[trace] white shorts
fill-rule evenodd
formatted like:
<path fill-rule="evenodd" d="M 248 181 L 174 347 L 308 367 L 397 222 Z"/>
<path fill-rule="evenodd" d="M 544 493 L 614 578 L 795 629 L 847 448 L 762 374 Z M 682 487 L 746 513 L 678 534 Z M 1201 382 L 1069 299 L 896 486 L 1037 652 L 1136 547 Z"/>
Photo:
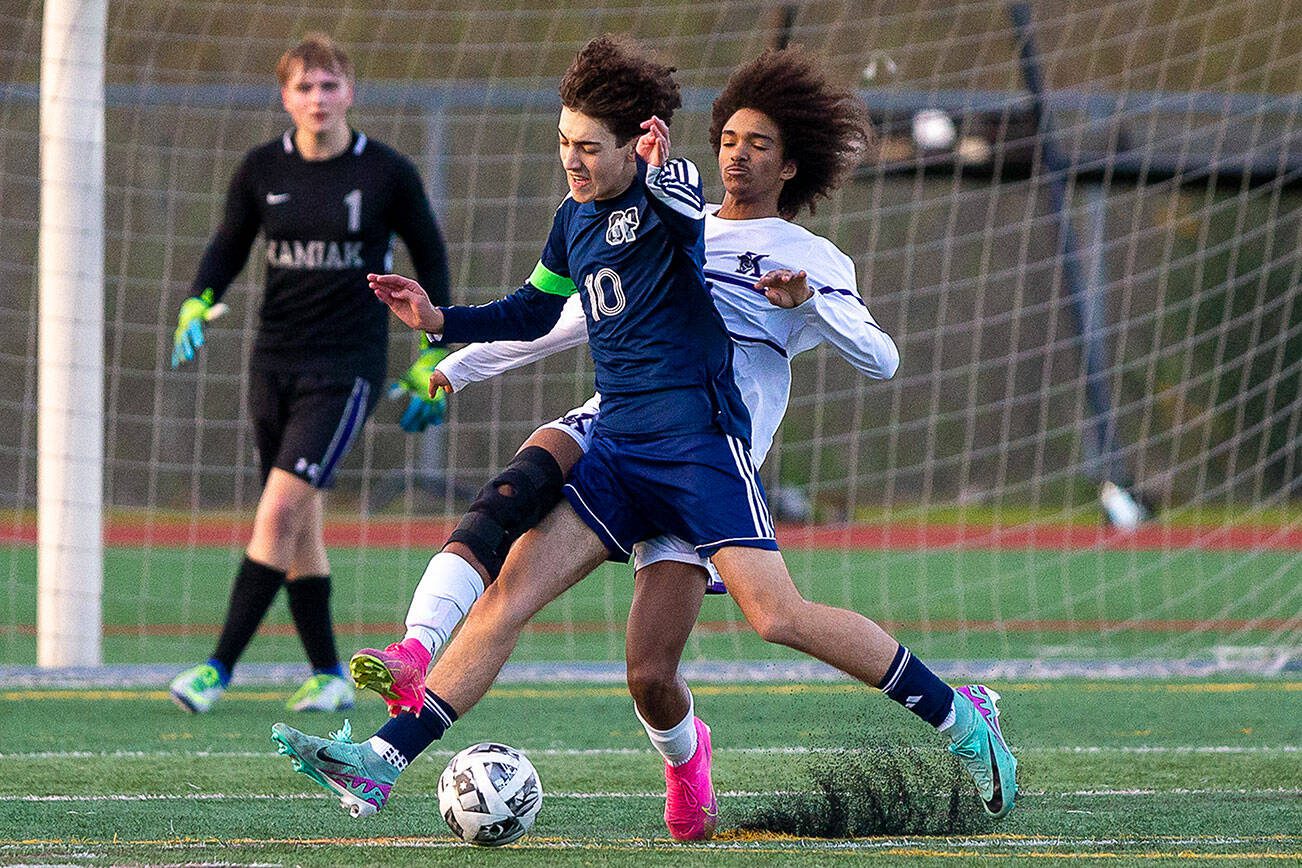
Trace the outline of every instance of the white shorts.
<path fill-rule="evenodd" d="M 563 432 L 573 438 L 585 453 L 589 450 L 596 421 L 600 412 L 601 394 L 595 394 L 583 404 L 569 411 L 561 417 L 539 427 L 543 429 L 553 429 Z"/>
<path fill-rule="evenodd" d="M 722 580 L 709 560 L 698 555 L 691 544 L 675 536 L 663 535 L 635 544 L 633 548 L 633 559 L 635 570 L 662 561 L 673 561 L 699 566 L 708 573 L 707 593 L 727 593 Z M 553 421 L 545 424 L 541 428 L 559 430 L 570 436 L 586 453 L 591 445 L 593 430 L 600 412 L 600 394 L 594 394 L 589 400 Z"/>
<path fill-rule="evenodd" d="M 635 571 L 645 566 L 664 561 L 671 561 L 695 565 L 704 569 L 707 574 L 707 593 L 718 594 L 726 593 L 726 588 L 717 570 L 709 560 L 700 556 L 692 545 L 678 537 L 670 535 L 663 535 L 635 544 L 633 548 L 633 560 Z"/>

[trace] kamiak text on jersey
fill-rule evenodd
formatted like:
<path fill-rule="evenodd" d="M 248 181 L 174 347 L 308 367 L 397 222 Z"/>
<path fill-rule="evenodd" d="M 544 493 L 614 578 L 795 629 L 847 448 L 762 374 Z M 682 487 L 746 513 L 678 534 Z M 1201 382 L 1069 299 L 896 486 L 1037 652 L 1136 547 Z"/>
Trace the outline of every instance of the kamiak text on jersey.
<path fill-rule="evenodd" d="M 268 265 L 281 268 L 303 270 L 340 270 L 365 268 L 362 256 L 363 243 L 359 241 L 346 241 L 341 244 L 334 241 L 312 240 L 308 241 L 268 239 L 266 256 Z"/>

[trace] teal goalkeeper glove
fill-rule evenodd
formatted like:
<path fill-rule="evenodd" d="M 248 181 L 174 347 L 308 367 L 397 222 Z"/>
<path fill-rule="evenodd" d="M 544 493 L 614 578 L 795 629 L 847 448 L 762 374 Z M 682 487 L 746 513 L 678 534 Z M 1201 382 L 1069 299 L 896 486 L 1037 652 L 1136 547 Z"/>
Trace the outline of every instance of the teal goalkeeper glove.
<path fill-rule="evenodd" d="M 211 288 L 206 288 L 199 296 L 187 298 L 181 305 L 178 317 L 178 323 L 175 331 L 171 365 L 174 370 L 182 363 L 192 360 L 198 348 L 204 345 L 203 324 L 216 319 L 225 313 L 228 307 L 224 304 L 214 302 L 215 294 Z"/>
<path fill-rule="evenodd" d="M 440 390 L 435 397 L 430 397 L 430 381 L 439 362 L 448 355 L 448 350 L 441 348 L 428 347 L 422 351 L 417 360 L 408 370 L 389 390 L 389 397 L 396 400 L 408 394 L 409 403 L 399 422 L 401 429 L 412 434 L 424 431 L 428 426 L 441 424 L 445 416 L 447 403 L 445 394 Z"/>

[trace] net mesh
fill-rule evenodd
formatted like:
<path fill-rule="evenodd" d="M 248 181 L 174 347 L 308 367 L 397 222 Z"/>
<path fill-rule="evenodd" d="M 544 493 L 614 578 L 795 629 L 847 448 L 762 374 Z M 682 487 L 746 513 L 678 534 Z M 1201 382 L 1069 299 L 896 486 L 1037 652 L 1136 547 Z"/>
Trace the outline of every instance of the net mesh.
<path fill-rule="evenodd" d="M 554 151 L 555 83 L 574 52 L 597 32 L 629 32 L 677 64 L 686 104 L 674 123 L 675 149 L 701 165 L 710 200 L 722 195 L 707 137 L 709 101 L 734 67 L 784 40 L 819 50 L 834 78 L 861 89 L 877 124 L 877 150 L 850 183 L 803 222 L 852 256 L 868 306 L 901 346 L 902 368 L 889 383 L 865 381 L 826 347 L 797 358 L 790 412 L 764 470 L 794 578 L 809 597 L 861 610 L 889 626 L 919 654 L 935 658 L 1255 660 L 1285 666 L 1302 643 L 1302 514 L 1299 510 L 1302 225 L 1301 10 L 1296 2 L 1033 2 L 1034 51 L 1002 2 L 861 3 L 601 2 L 561 9 L 550 3 L 333 4 L 141 1 L 109 4 L 106 241 L 106 659 L 178 662 L 207 653 L 260 491 L 244 396 L 262 274 L 258 247 L 227 297 L 233 312 L 211 325 L 199 362 L 175 372 L 168 367 L 175 312 L 218 217 L 228 178 L 245 150 L 285 130 L 272 72 L 278 55 L 305 30 L 326 29 L 350 50 L 360 79 L 353 125 L 411 156 L 422 171 L 448 241 L 455 301 L 486 302 L 517 286 L 533 267 L 564 185 Z M 424 562 L 473 493 L 536 426 L 586 399 L 592 387 L 587 353 L 575 350 L 456 395 L 448 424 L 422 439 L 397 429 L 401 405 L 382 405 L 343 469 L 329 503 L 336 618 L 348 644 L 395 630 Z M 38 169 L 37 82 L 41 3 L 0 8 L 0 218 L 0 507 L 4 507 L 0 663 L 34 660 Z M 520 647 L 525 658 L 620 660 L 629 573 L 610 566 L 550 607 Z M 753 640 L 730 601 L 708 602 L 688 653 L 698 658 L 783 656 Z M 1155 516 L 1132 532 L 1110 527 L 1098 494 L 1108 480 Z M 278 612 L 251 657 L 298 659 L 285 614 Z M 412 336 L 395 327 L 390 352 L 395 375 L 414 355 Z M 1037 103 L 1027 73 L 1041 75 L 1047 90 Z"/>

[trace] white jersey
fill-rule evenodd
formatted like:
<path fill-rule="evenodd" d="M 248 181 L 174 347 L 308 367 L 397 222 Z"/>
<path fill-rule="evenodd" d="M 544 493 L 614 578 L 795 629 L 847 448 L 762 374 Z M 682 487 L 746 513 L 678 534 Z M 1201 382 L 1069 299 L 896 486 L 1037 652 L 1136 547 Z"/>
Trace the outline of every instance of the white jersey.
<path fill-rule="evenodd" d="M 788 405 L 791 379 L 790 358 L 827 341 L 854 367 L 873 378 L 890 378 L 898 367 L 899 355 L 894 342 L 877 324 L 859 295 L 853 262 L 831 242 L 794 223 L 778 217 L 743 220 L 720 219 L 712 213 L 719 208 L 712 205 L 705 221 L 705 277 L 734 344 L 734 376 L 752 419 L 752 458 L 758 466 L 767 454 Z M 586 342 L 586 322 L 576 294 L 568 300 L 557 324 L 548 335 L 531 342 L 510 341 L 471 345 L 449 355 L 437 366 L 455 390 Z M 775 306 L 753 285 L 763 273 L 779 268 L 805 271 L 812 297 L 791 310 Z"/>

